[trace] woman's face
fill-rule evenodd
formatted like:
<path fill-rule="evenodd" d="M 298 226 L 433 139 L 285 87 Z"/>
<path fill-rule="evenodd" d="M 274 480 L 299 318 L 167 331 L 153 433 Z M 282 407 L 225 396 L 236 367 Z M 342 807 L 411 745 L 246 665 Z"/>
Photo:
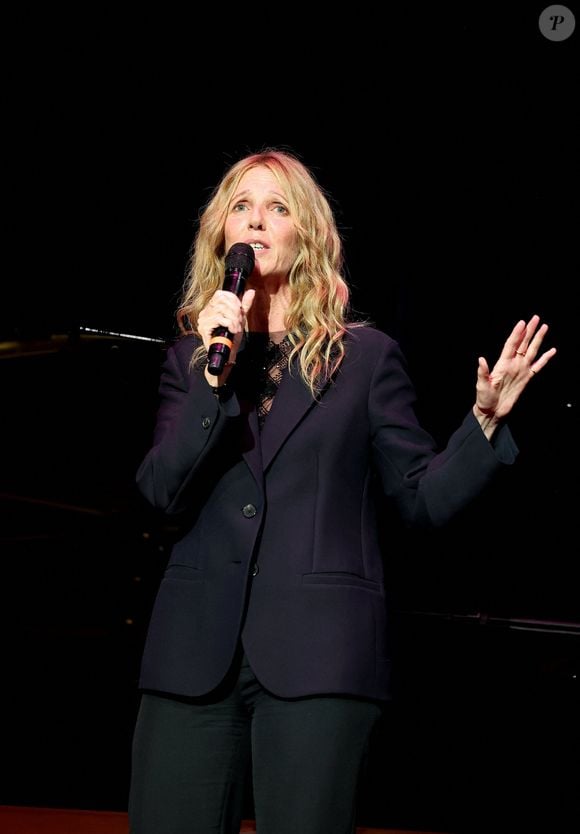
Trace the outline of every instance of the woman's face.
<path fill-rule="evenodd" d="M 272 278 L 285 281 L 298 252 L 298 239 L 294 223 L 289 211 L 288 202 L 277 180 L 267 167 L 260 166 L 251 169 L 245 173 L 241 179 L 230 204 L 224 230 L 226 253 L 234 243 L 242 242 L 252 245 L 255 255 L 255 267 L 251 277 L 253 281 Z"/>

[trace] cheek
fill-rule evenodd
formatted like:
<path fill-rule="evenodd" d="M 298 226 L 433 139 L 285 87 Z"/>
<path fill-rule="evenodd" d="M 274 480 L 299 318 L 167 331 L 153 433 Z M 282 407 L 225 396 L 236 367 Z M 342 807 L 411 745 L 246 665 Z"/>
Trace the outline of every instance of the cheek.
<path fill-rule="evenodd" d="M 226 222 L 224 229 L 224 235 L 227 246 L 232 244 L 236 242 L 239 235 L 240 224 L 240 220 L 236 217 L 230 217 Z"/>
<path fill-rule="evenodd" d="M 298 252 L 298 236 L 294 233 L 290 233 L 287 237 L 285 242 L 286 246 L 285 247 L 288 253 L 288 256 L 292 263 L 293 263 L 297 256 Z"/>

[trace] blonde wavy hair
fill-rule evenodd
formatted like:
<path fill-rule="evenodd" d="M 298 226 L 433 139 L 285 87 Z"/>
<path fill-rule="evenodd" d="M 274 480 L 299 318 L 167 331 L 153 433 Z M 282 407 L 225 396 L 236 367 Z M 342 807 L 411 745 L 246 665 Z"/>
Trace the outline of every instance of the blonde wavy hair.
<path fill-rule="evenodd" d="M 199 314 L 223 283 L 225 251 L 224 228 L 231 202 L 241 179 L 247 171 L 259 166 L 266 167 L 276 178 L 287 200 L 298 238 L 298 253 L 289 273 L 290 303 L 285 320 L 292 349 L 289 358 L 289 369 L 295 359 L 301 376 L 315 397 L 319 381 L 332 375 L 342 363 L 350 292 L 342 273 L 343 265 L 342 244 L 328 199 L 310 171 L 290 152 L 270 148 L 241 159 L 226 172 L 201 213 L 177 316 L 180 332 L 198 334 L 197 323 Z M 201 346 L 195 350 L 192 360 L 194 364 L 205 358 L 205 348 Z"/>

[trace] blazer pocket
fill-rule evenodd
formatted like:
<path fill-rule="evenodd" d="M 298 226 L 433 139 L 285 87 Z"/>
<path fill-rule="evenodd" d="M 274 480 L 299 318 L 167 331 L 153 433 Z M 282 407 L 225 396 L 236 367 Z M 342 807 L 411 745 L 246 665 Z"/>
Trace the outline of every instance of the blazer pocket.
<path fill-rule="evenodd" d="M 302 575 L 302 583 L 307 585 L 342 586 L 355 587 L 381 594 L 384 592 L 381 583 L 361 577 L 357 575 L 344 572 L 321 572 Z"/>
<path fill-rule="evenodd" d="M 205 577 L 204 571 L 188 565 L 180 564 L 174 564 L 167 567 L 164 574 L 164 579 L 182 579 L 190 581 L 199 581 L 204 579 Z"/>

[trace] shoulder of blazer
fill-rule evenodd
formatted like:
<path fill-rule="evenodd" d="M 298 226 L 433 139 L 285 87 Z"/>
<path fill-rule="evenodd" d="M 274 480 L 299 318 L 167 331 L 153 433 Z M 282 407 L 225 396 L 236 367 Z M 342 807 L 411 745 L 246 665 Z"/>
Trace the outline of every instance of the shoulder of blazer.
<path fill-rule="evenodd" d="M 370 325 L 355 325 L 348 325 L 345 340 L 345 346 L 348 354 L 353 358 L 363 357 L 369 360 L 377 360 L 378 356 L 391 352 L 399 352 L 400 348 L 395 340 L 384 332 Z"/>
<path fill-rule="evenodd" d="M 168 360 L 173 354 L 185 375 L 189 374 L 189 366 L 194 350 L 200 345 L 200 338 L 194 335 L 187 334 L 187 335 L 178 336 L 175 340 L 167 343 L 165 347 L 165 355 Z"/>

